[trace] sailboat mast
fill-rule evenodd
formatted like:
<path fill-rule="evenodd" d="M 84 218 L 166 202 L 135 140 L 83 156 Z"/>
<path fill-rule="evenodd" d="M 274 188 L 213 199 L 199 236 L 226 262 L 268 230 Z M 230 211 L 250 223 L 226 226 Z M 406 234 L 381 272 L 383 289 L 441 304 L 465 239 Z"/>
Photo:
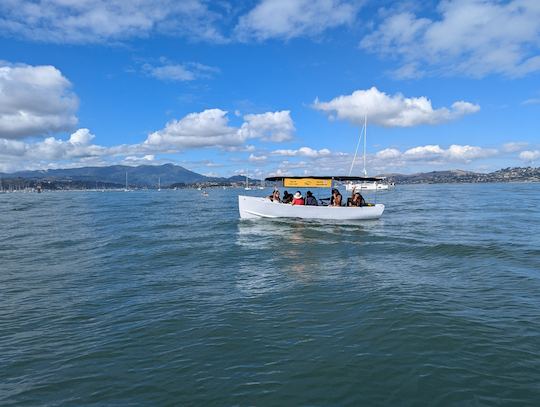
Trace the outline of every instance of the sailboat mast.
<path fill-rule="evenodd" d="M 125 177 L 125 188 L 127 191 L 128 187 L 128 177 L 127 172 L 126 170 Z"/>
<path fill-rule="evenodd" d="M 363 134 L 365 138 L 365 130 L 366 122 L 365 120 L 364 126 L 361 130 L 360 134 L 355 151 L 353 159 L 351 163 L 350 169 L 349 172 L 349 176 L 351 176 L 356 160 L 357 155 L 359 147 L 362 141 Z M 365 139 L 364 141 L 364 173 L 365 171 Z"/>
<path fill-rule="evenodd" d="M 363 168 L 364 176 L 367 176 L 366 163 L 366 152 L 367 132 L 367 114 L 365 115 L 364 126 L 364 142 L 363 161 Z"/>

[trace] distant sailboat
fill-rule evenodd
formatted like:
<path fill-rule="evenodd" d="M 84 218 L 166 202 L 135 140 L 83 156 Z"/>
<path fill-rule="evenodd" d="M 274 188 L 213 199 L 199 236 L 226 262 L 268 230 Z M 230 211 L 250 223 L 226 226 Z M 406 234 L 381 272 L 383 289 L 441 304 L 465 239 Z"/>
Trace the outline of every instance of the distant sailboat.
<path fill-rule="evenodd" d="M 379 181 L 360 182 L 356 183 L 352 182 L 345 183 L 346 190 L 348 191 L 357 190 L 355 191 L 366 190 L 389 190 L 389 184 L 385 181 L 385 177 L 380 177 Z M 350 168 L 349 173 L 351 177 L 360 144 L 363 139 L 363 173 L 364 177 L 367 177 L 366 160 L 367 129 L 367 115 L 365 115 L 363 127 L 361 131 L 360 136 Z"/>
<path fill-rule="evenodd" d="M 160 177 L 158 177 L 158 191 L 161 191 L 160 181 Z"/>
<path fill-rule="evenodd" d="M 125 186 L 124 191 L 127 192 L 129 191 L 128 186 L 128 175 L 126 170 L 125 177 Z"/>
<path fill-rule="evenodd" d="M 247 190 L 252 190 L 252 189 L 249 185 L 249 179 L 247 173 L 246 176 L 246 180 L 245 185 L 246 185 L 244 189 Z"/>

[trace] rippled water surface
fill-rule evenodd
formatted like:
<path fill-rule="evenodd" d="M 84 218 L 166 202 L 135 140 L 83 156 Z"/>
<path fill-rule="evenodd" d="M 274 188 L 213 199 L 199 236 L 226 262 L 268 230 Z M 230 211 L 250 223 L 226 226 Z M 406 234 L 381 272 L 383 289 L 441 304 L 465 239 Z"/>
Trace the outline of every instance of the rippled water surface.
<path fill-rule="evenodd" d="M 239 221 L 237 209 L 238 190 L 211 190 L 206 198 L 196 191 L 78 192 L 0 195 L 0 405 L 78 405 L 323 406 L 398 405 L 538 405 L 540 401 L 540 184 L 495 184 L 491 185 L 434 185 L 400 186 L 393 192 L 378 194 L 377 200 L 388 205 L 381 220 L 350 224 L 291 221 Z"/>

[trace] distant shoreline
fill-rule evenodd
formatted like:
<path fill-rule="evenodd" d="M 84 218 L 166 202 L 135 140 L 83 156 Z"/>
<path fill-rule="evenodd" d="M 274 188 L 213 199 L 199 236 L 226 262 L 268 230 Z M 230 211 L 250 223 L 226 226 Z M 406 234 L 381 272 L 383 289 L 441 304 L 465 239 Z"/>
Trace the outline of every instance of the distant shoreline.
<path fill-rule="evenodd" d="M 171 164 L 167 164 L 160 166 L 143 166 L 133 167 L 121 166 L 99 167 L 86 167 L 73 169 L 41 171 L 29 171 L 10 174 L 0 174 L 0 191 L 27 190 L 39 189 L 46 190 L 116 190 L 121 191 L 125 189 L 157 189 L 160 184 L 162 189 L 221 188 L 242 188 L 245 184 L 246 176 L 242 175 L 227 178 L 219 177 L 208 177 Z M 421 184 L 474 184 L 497 183 L 529 183 L 540 182 L 540 167 L 517 167 L 506 168 L 489 173 L 478 173 L 460 170 L 436 171 L 413 174 L 381 174 L 387 181 L 398 185 Z M 263 185 L 263 180 L 249 178 L 249 185 L 256 187 Z"/>

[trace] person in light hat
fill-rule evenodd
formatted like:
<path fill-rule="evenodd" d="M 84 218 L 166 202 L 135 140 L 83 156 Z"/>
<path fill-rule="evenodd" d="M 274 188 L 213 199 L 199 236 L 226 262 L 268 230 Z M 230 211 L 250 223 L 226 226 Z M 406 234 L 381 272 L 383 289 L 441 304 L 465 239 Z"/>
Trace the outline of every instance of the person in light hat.
<path fill-rule="evenodd" d="M 292 205 L 303 205 L 305 204 L 304 200 L 300 191 L 298 191 L 293 195 Z"/>

